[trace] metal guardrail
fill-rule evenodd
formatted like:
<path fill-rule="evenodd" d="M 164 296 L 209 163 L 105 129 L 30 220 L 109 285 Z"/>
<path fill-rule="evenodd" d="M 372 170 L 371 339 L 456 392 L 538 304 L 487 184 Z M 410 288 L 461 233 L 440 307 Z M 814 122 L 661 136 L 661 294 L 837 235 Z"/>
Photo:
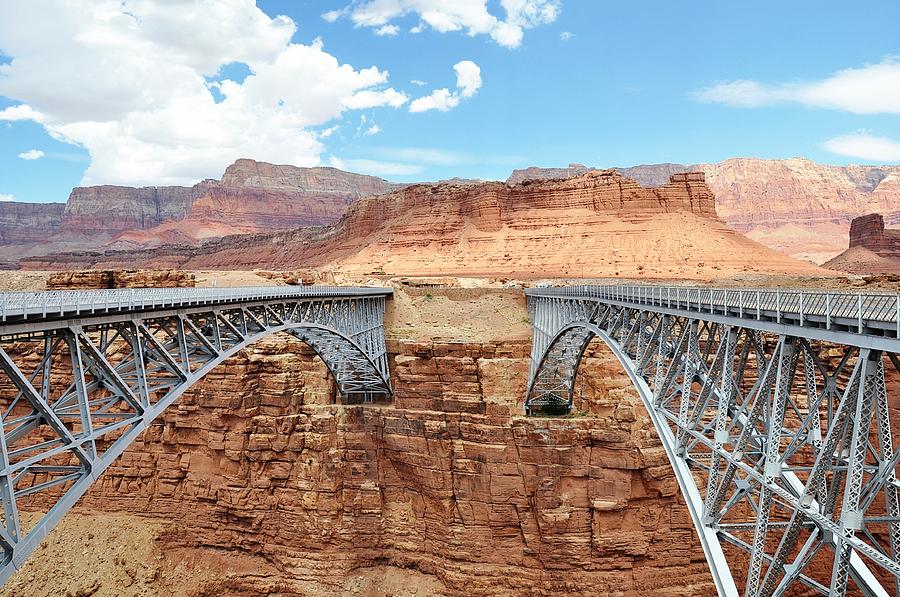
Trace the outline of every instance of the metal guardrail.
<path fill-rule="evenodd" d="M 885 331 L 894 331 L 900 339 L 900 294 L 884 293 L 859 293 L 795 290 L 731 289 L 673 286 L 633 285 L 610 285 L 606 286 L 571 286 L 555 288 L 533 288 L 525 291 L 530 296 L 565 297 L 583 297 L 708 314 L 721 314 L 747 319 L 797 323 L 802 326 L 815 322 L 816 326 L 831 330 L 836 323 L 862 335 L 866 329 L 875 327 Z"/>
<path fill-rule="evenodd" d="M 0 323 L 12 318 L 28 319 L 34 317 L 77 315 L 86 313 L 171 308 L 260 300 L 292 298 L 332 298 L 380 295 L 385 296 L 392 294 L 392 289 L 372 287 L 298 286 L 284 287 L 192 288 L 175 288 L 161 289 L 147 288 L 70 291 L 18 292 L 0 293 Z"/>

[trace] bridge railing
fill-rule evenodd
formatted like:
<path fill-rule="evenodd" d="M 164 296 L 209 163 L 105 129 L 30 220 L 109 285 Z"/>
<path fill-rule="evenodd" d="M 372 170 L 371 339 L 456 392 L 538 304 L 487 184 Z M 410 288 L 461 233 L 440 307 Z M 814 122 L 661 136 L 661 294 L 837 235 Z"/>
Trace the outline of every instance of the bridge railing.
<path fill-rule="evenodd" d="M 290 286 L 286 287 L 185 288 L 146 288 L 68 291 L 12 292 L 0 293 L 0 322 L 12 318 L 47 317 L 115 310 L 123 311 L 262 300 L 292 298 L 330 298 L 389 295 L 393 292 L 390 288 L 371 288 L 322 286 Z"/>
<path fill-rule="evenodd" d="M 855 293 L 835 291 L 819 291 L 768 289 L 731 289 L 676 286 L 636 285 L 595 285 L 527 289 L 526 294 L 533 296 L 566 297 L 582 297 L 711 314 L 720 314 L 749 319 L 806 324 L 813 322 L 829 330 L 838 324 L 846 329 L 860 333 L 871 327 L 876 327 L 885 332 L 892 332 L 900 338 L 900 293 Z"/>

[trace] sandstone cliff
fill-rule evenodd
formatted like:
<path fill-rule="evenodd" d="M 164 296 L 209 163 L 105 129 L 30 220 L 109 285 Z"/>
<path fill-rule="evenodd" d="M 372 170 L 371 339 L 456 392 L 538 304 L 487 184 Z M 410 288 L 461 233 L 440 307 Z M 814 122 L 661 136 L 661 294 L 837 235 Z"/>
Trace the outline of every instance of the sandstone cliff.
<path fill-rule="evenodd" d="M 858 274 L 872 274 L 891 273 L 900 274 L 900 230 L 885 229 L 884 219 L 881 214 L 869 214 L 854 219 L 851 223 L 850 230 L 849 248 L 838 256 L 823 265 L 828 268 Z"/>
<path fill-rule="evenodd" d="M 208 242 L 199 247 L 163 247 L 140 254 L 153 267 L 199 269 L 295 268 L 324 266 L 351 274 L 377 273 L 548 276 L 608 276 L 707 279 L 745 272 L 776 273 L 822 273 L 817 268 L 791 259 L 753 243 L 730 229 L 716 215 L 713 195 L 704 182 L 702 173 L 676 174 L 662 187 L 646 188 L 612 170 L 592 172 L 567 180 L 527 182 L 519 185 L 491 182 L 472 185 L 415 185 L 384 195 L 361 199 L 333 226 L 230 238 Z M 132 252 L 113 252 L 60 256 L 23 260 L 26 268 L 125 267 L 138 256 Z"/>
<path fill-rule="evenodd" d="M 645 186 L 657 186 L 664 183 L 672 173 L 687 171 L 703 171 L 711 191 L 715 192 L 717 212 L 728 225 L 767 246 L 794 256 L 820 263 L 843 250 L 851 219 L 869 212 L 883 213 L 888 224 L 900 224 L 900 166 L 833 166 L 820 164 L 801 158 L 783 160 L 736 158 L 716 163 L 687 166 L 676 164 L 654 164 L 617 169 L 623 174 L 636 180 Z M 511 179 L 565 178 L 579 175 L 583 166 L 571 165 L 568 169 L 534 168 L 514 171 Z"/>
<path fill-rule="evenodd" d="M 19 245 L 10 247 L 9 254 L 16 257 L 26 254 L 41 254 L 64 251 L 143 248 L 168 243 L 194 243 L 205 238 L 333 223 L 339 219 L 353 200 L 390 191 L 400 186 L 375 177 L 344 172 L 333 168 L 304 168 L 240 159 L 226 169 L 221 181 L 207 180 L 190 187 L 146 187 L 138 188 L 115 186 L 80 187 L 73 190 L 65 206 L 12 203 L 0 204 L 0 244 Z M 20 246 L 32 242 L 26 251 Z"/>
<path fill-rule="evenodd" d="M 0 245 L 37 243 L 45 240 L 48 235 L 58 230 L 63 216 L 65 204 L 53 203 L 0 202 Z"/>

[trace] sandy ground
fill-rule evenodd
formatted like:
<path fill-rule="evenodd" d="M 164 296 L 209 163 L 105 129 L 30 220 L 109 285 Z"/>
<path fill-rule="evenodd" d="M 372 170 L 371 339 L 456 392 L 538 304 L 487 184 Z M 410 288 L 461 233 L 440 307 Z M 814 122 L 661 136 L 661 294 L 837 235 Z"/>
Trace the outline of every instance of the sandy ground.
<path fill-rule="evenodd" d="M 285 587 L 271 586 L 271 590 L 249 589 L 248 579 L 257 587 L 267 585 L 269 576 L 276 577 L 278 572 L 263 559 L 240 553 L 223 553 L 215 549 L 174 547 L 169 538 L 178 531 L 165 521 L 126 514 L 99 514 L 76 511 L 68 514 L 21 568 L 0 591 L 2 597 L 161 597 L 166 596 L 217 597 L 223 595 L 273 594 L 324 597 L 337 594 L 343 597 L 419 597 L 444 595 L 443 585 L 434 577 L 415 571 L 386 566 L 358 569 L 344 579 L 339 587 L 324 587 L 307 582 Z"/>

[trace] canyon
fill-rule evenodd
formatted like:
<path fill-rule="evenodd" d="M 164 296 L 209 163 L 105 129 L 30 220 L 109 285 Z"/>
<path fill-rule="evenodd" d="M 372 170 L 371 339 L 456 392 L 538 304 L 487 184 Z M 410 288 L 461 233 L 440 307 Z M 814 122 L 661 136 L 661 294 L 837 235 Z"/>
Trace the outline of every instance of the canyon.
<path fill-rule="evenodd" d="M 58 528 L 5 588 L 9 595 L 52 595 L 63 585 L 73 593 L 101 595 L 188 594 L 377 595 L 359 590 L 360 576 L 378 570 L 400 586 L 393 594 L 408 596 L 417 585 L 425 595 L 575 595 L 706 594 L 713 590 L 703 554 L 665 456 L 629 380 L 611 353 L 598 343 L 588 347 L 574 416 L 561 418 L 525 418 L 521 411 L 530 352 L 522 291 L 497 288 L 396 289 L 386 318 L 395 396 L 389 405 L 341 406 L 326 368 L 310 349 L 288 337 L 274 336 L 230 358 L 165 412 L 97 482 L 63 524 L 103 526 L 68 544 Z M 123 530 L 95 550 L 90 542 L 109 534 L 108 528 Z M 428 322 L 445 322 L 454 331 L 442 332 Z"/>
<path fill-rule="evenodd" d="M 716 214 L 715 200 L 701 173 L 676 173 L 667 184 L 649 189 L 613 170 L 595 171 L 563 180 L 542 180 L 513 184 L 500 183 L 413 185 L 379 196 L 355 200 L 341 220 L 332 226 L 214 239 L 197 246 L 164 246 L 139 252 L 113 251 L 37 256 L 20 260 L 24 269 L 126 268 L 138 261 L 145 267 L 195 269 L 293 269 L 299 267 L 323 268 L 354 275 L 369 274 L 540 276 L 603 276 L 708 279 L 738 274 L 823 274 L 827 271 L 788 257 L 749 240 L 728 227 Z"/>

